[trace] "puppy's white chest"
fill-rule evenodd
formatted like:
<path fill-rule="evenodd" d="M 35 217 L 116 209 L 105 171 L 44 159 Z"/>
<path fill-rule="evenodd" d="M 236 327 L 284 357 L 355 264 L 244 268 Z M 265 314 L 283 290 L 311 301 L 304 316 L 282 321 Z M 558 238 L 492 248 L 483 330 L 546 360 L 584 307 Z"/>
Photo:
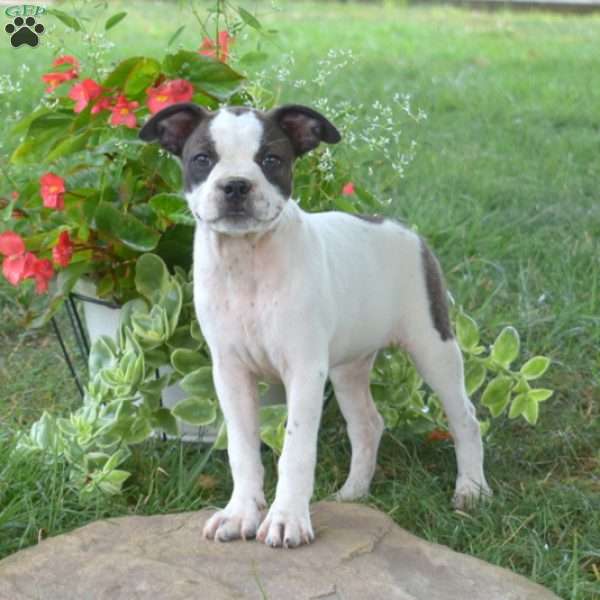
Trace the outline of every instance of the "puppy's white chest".
<path fill-rule="evenodd" d="M 222 254 L 218 262 L 199 260 L 195 268 L 195 297 L 196 309 L 201 327 L 212 351 L 232 353 L 256 374 L 268 377 L 280 377 L 282 359 L 280 346 L 281 340 L 277 333 L 278 309 L 281 305 L 281 286 L 275 285 L 275 265 L 271 262 L 265 266 L 252 248 L 245 248 L 240 244 L 238 249 L 230 248 Z"/>

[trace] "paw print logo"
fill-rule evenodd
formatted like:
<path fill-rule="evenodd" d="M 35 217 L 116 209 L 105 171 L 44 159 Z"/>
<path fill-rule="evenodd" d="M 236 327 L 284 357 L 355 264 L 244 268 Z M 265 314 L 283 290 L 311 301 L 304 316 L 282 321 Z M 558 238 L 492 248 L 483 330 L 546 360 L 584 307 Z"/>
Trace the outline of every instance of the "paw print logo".
<path fill-rule="evenodd" d="M 20 16 L 14 18 L 13 22 L 6 25 L 5 30 L 7 34 L 11 35 L 10 40 L 11 45 L 16 48 L 24 44 L 34 47 L 38 46 L 39 40 L 38 35 L 43 33 L 45 29 L 41 23 L 37 23 L 34 17 L 30 16 L 24 19 Z"/>

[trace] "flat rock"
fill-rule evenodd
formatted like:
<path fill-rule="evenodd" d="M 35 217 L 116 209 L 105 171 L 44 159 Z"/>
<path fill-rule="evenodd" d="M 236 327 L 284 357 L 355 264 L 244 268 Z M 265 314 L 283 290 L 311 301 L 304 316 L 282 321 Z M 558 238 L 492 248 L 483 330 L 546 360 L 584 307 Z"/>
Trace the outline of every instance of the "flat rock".
<path fill-rule="evenodd" d="M 293 550 L 271 549 L 257 542 L 238 542 L 223 543 L 204 541 L 201 536 L 203 524 L 212 511 L 143 517 L 131 516 L 95 522 L 70 533 L 51 538 L 0 561 L 0 600 L 171 600 L 190 599 L 213 600 L 265 599 L 274 600 L 556 600 L 557 596 L 521 576 L 442 546 L 426 542 L 400 528 L 385 514 L 363 505 L 322 502 L 311 507 L 317 540 L 314 544 Z"/>

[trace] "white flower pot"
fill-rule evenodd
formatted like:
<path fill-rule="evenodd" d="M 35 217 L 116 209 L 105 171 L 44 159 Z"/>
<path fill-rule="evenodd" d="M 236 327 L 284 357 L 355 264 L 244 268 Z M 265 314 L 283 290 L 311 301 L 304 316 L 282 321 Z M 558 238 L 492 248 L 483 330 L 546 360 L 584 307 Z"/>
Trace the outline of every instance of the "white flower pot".
<path fill-rule="evenodd" d="M 116 340 L 120 321 L 121 309 L 83 301 L 84 320 L 91 345 L 103 334 Z M 189 442 L 214 443 L 218 432 L 214 426 L 200 427 L 191 425 L 178 420 L 178 424 L 181 440 Z M 162 399 L 162 406 L 171 409 L 181 400 L 185 398 L 186 394 L 179 384 L 175 383 L 163 390 Z M 283 385 L 271 385 L 267 391 L 261 398 L 261 405 L 267 405 L 285 403 L 285 391 Z M 80 279 L 76 285 L 74 291 L 80 294 L 94 299 L 98 299 L 95 286 L 91 281 Z M 173 371 L 169 364 L 159 368 L 159 376 Z"/>

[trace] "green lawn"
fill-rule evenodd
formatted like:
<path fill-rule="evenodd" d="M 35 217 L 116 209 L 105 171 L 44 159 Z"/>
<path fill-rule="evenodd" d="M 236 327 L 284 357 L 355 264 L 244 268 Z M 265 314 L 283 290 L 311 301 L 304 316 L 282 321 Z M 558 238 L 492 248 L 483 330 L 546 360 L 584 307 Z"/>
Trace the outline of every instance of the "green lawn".
<path fill-rule="evenodd" d="M 382 8 L 370 5 L 293 3 L 280 12 L 258 7 L 264 21 L 280 31 L 277 44 L 266 46 L 274 61 L 290 64 L 285 54 L 294 53 L 290 79 L 313 78 L 329 49 L 352 49 L 357 62 L 331 78 L 322 93 L 333 103 L 349 99 L 354 106 L 388 102 L 395 92 L 410 93 L 413 104 L 429 114 L 425 123 L 404 125 L 403 136 L 418 142 L 415 160 L 400 180 L 378 154 L 357 156 L 356 176 L 384 198 L 393 198 L 388 212 L 417 227 L 430 240 L 444 267 L 453 295 L 482 326 L 488 340 L 506 323 L 520 330 L 526 356 L 545 352 L 554 360 L 544 386 L 556 388 L 556 395 L 544 404 L 537 427 L 500 417 L 486 439 L 487 474 L 496 495 L 491 503 L 468 516 L 450 509 L 455 467 L 451 443 L 430 444 L 402 429 L 385 434 L 370 502 L 388 513 L 402 526 L 419 535 L 524 574 L 569 600 L 600 599 L 600 112 L 600 18 L 566 17 L 535 13 L 478 13 L 441 8 Z M 123 498 L 98 500 L 93 506 L 81 505 L 60 467 L 8 459 L 16 432 L 36 419 L 43 410 L 61 411 L 79 401 L 50 329 L 24 332 L 19 324 L 20 314 L 5 285 L 0 285 L 0 422 L 5 425 L 0 433 L 0 556 L 104 515 L 188 510 L 225 502 L 231 485 L 225 454 L 217 451 L 204 461 L 203 451 L 173 443 L 153 442 L 137 449 L 132 460 L 134 473 Z M 130 14 L 109 36 L 116 46 L 106 50 L 110 58 L 146 53 L 160 55 L 170 35 L 190 18 L 176 3 L 110 2 L 112 12 L 125 5 Z M 0 70 L 23 87 L 18 94 L 1 78 L 0 115 L 9 121 L 15 110 L 28 111 L 43 89 L 38 77 L 50 65 L 52 47 L 0 52 Z M 326 497 L 340 485 L 348 468 L 349 448 L 336 406 L 329 404 L 323 421 L 316 490 L 317 499 Z M 277 91 L 282 101 L 315 102 L 307 88 L 283 83 Z M 45 38 L 77 55 L 84 50 L 74 34 L 63 34 L 62 26 Z M 268 494 L 272 497 L 275 481 L 274 458 L 266 452 Z M 178 41 L 195 49 L 201 36 L 189 26 Z M 359 109 L 358 131 L 371 117 Z M 0 138 L 0 162 L 11 142 Z M 367 165 L 375 165 L 374 175 L 368 176 Z"/>

